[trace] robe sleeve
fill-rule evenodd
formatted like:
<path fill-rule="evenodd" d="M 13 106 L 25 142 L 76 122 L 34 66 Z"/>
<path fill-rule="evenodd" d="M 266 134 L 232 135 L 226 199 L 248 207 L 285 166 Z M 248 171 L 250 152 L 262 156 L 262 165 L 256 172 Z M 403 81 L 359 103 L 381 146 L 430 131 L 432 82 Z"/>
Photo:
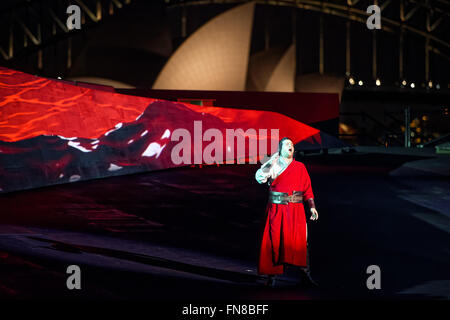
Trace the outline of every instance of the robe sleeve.
<path fill-rule="evenodd" d="M 306 167 L 302 164 L 301 184 L 303 187 L 303 192 L 304 198 L 305 200 L 314 199 L 314 196 L 311 184 L 311 181 L 308 173 Z"/>

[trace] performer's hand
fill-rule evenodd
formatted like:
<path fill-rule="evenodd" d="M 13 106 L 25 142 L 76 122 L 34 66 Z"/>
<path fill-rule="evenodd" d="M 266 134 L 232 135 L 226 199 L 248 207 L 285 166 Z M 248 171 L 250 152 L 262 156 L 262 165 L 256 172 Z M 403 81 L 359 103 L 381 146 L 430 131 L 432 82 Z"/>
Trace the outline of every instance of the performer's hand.
<path fill-rule="evenodd" d="M 316 209 L 315 208 L 311 208 L 310 211 L 311 211 L 311 215 L 310 220 L 318 220 L 318 213 Z"/>
<path fill-rule="evenodd" d="M 259 184 L 261 184 L 267 182 L 268 178 L 269 178 L 269 174 L 265 174 L 263 170 L 261 170 L 261 169 L 257 171 L 255 175 L 255 178 Z"/>

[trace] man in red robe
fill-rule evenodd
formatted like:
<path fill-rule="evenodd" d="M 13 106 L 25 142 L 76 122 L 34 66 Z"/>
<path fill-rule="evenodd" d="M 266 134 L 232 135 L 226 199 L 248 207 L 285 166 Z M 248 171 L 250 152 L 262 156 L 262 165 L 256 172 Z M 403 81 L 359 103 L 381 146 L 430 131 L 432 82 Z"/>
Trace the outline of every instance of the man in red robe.
<path fill-rule="evenodd" d="M 294 149 L 293 142 L 288 138 L 282 138 L 279 144 L 279 151 L 272 156 L 256 173 L 255 178 L 260 183 L 268 182 L 270 186 L 269 202 L 266 209 L 267 217 L 260 250 L 258 269 L 258 274 L 268 274 L 268 285 L 273 286 L 275 275 L 283 273 L 285 264 L 303 267 L 309 285 L 316 285 L 310 276 L 309 263 L 307 248 L 307 227 L 303 201 L 307 202 L 310 208 L 311 220 L 318 220 L 318 214 L 314 202 L 314 198 L 309 175 L 304 164 L 293 159 Z"/>

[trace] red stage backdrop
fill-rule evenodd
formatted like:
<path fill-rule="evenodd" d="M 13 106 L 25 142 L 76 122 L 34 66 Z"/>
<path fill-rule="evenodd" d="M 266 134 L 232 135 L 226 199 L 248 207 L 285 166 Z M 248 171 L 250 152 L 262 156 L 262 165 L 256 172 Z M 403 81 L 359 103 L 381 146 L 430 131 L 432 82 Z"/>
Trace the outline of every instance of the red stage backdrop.
<path fill-rule="evenodd" d="M 137 89 L 115 89 L 120 93 L 175 101 L 186 100 L 201 100 L 209 105 L 221 107 L 246 109 L 248 110 L 273 111 L 282 114 L 335 136 L 338 135 L 339 113 L 339 95 L 336 93 L 317 93 L 295 92 L 264 92 L 242 91 L 209 91 L 189 90 L 158 90 L 143 88 Z"/>
<path fill-rule="evenodd" d="M 169 168 L 184 165 L 174 163 L 171 150 L 181 142 L 172 140 L 173 131 L 186 128 L 191 137 L 192 164 L 194 161 L 194 121 L 201 121 L 202 133 L 211 128 L 219 130 L 223 137 L 223 155 L 230 151 L 230 145 L 225 138 L 227 129 L 244 129 L 240 136 L 246 136 L 248 140 L 246 144 L 247 157 L 252 139 L 265 141 L 265 137 L 244 134 L 249 129 L 267 129 L 269 134 L 271 129 L 279 129 L 279 137 L 290 136 L 296 144 L 306 147 L 322 144 L 324 137 L 318 130 L 283 115 L 273 112 L 200 106 L 126 95 L 68 84 L 67 82 L 43 78 L 0 67 L 0 192 L 5 192 L 67 182 Z M 199 149 L 203 151 L 211 142 L 204 141 Z M 267 148 L 270 153 L 270 141 L 266 141 Z M 231 152 L 231 158 L 236 158 L 236 152 Z M 263 154 L 262 149 L 258 149 L 258 155 Z"/>

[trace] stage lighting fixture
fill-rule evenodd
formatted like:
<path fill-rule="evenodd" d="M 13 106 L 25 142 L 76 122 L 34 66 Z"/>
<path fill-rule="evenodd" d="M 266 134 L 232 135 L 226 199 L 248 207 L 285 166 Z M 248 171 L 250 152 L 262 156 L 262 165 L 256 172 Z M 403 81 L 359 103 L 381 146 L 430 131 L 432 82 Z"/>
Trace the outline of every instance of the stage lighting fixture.
<path fill-rule="evenodd" d="M 362 86 L 363 85 L 363 81 L 361 79 L 358 83 L 359 86 Z"/>
<path fill-rule="evenodd" d="M 415 84 L 413 83 L 412 82 L 410 86 L 412 87 L 410 88 L 415 88 Z"/>
<path fill-rule="evenodd" d="M 380 86 L 381 84 L 380 78 L 379 80 L 377 77 L 375 84 L 376 82 L 376 86 Z"/>
<path fill-rule="evenodd" d="M 432 88 L 433 86 L 433 84 L 431 80 L 429 80 L 428 85 L 429 88 Z"/>
<path fill-rule="evenodd" d="M 403 86 L 406 86 L 407 85 L 407 81 L 405 80 L 403 80 L 402 83 Z"/>
<path fill-rule="evenodd" d="M 355 83 L 355 81 L 353 77 L 350 77 L 349 79 L 349 83 L 350 85 L 354 85 Z"/>

